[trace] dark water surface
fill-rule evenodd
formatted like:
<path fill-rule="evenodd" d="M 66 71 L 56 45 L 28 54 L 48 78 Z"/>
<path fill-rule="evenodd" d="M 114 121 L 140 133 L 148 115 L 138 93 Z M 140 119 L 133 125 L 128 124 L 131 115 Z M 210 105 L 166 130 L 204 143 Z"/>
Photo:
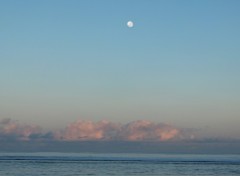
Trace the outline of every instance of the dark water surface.
<path fill-rule="evenodd" d="M 176 155 L 152 154 L 78 154 L 70 153 L 72 154 L 60 153 L 0 153 L 0 176 L 67 176 L 90 175 L 99 175 L 103 176 L 107 175 L 124 176 L 128 175 L 137 176 L 162 175 L 165 176 L 177 176 L 181 175 L 188 176 L 193 176 L 197 175 L 206 176 L 240 176 L 240 155 L 182 155 L 184 154 Z"/>

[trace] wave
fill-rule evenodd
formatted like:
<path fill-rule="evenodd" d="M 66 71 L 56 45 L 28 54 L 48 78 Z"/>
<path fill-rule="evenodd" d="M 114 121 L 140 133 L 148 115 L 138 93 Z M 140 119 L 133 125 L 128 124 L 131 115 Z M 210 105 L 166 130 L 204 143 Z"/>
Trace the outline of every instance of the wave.
<path fill-rule="evenodd" d="M 184 155 L 186 154 L 178 155 L 150 154 L 93 154 L 73 154 L 51 153 L 23 154 L 16 153 L 18 154 L 0 154 L 0 161 L 18 161 L 41 162 L 113 162 L 117 163 L 121 162 L 138 163 L 149 163 L 153 164 L 154 163 L 158 164 L 163 163 L 185 163 L 185 164 L 189 163 L 194 164 L 194 163 L 199 164 L 236 164 L 240 165 L 240 155 Z"/>

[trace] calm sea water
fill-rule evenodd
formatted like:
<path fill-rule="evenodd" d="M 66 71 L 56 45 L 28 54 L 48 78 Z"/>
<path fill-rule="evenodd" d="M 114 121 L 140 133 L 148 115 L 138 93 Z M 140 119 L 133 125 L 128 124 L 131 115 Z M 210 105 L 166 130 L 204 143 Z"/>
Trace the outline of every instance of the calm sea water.
<path fill-rule="evenodd" d="M 145 154 L 75 154 L 53 153 L 0 153 L 0 176 L 67 176 L 90 175 L 108 176 L 107 175 L 124 176 L 128 175 L 137 176 L 164 175 L 162 176 L 178 176 L 182 175 L 187 176 L 240 176 L 240 155 L 167 155 Z"/>

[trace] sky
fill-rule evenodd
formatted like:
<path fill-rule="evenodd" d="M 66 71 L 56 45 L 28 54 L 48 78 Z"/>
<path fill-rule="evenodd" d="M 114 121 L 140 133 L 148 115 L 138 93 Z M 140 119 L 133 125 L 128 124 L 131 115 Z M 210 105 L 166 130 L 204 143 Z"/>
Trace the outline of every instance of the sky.
<path fill-rule="evenodd" d="M 150 140 L 157 141 L 191 139 L 195 136 L 202 138 L 217 138 L 240 139 L 240 68 L 240 1 L 234 0 L 229 1 L 225 0 L 187 0 L 183 1 L 173 0 L 130 0 L 113 1 L 109 0 L 70 0 L 32 1 L 0 0 L 0 140 L 10 136 L 22 140 L 31 140 L 31 134 L 50 137 L 59 140 L 80 140 L 84 139 L 97 140 L 125 140 L 129 141 Z M 131 29 L 126 25 L 129 20 L 133 21 L 134 25 Z"/>

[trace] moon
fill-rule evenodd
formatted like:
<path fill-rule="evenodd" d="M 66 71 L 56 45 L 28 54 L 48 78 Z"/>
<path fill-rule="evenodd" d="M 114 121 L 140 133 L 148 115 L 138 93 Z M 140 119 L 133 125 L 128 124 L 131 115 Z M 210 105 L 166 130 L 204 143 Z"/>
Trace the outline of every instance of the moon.
<path fill-rule="evenodd" d="M 131 28 L 135 25 L 134 24 L 132 21 L 128 21 L 127 24 L 128 27 Z"/>

